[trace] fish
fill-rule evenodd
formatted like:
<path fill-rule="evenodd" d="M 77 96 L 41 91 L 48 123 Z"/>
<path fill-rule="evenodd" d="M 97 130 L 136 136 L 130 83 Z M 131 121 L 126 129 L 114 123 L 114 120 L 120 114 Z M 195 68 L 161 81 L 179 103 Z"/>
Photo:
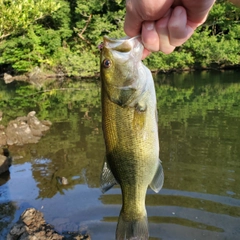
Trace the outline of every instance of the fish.
<path fill-rule="evenodd" d="M 131 38 L 127 37 L 119 39 L 104 37 L 101 46 L 100 68 L 101 88 L 102 120 L 102 127 L 106 150 L 100 181 L 101 189 L 103 193 L 111 189 L 114 185 L 119 184 L 122 192 L 122 206 L 119 217 L 115 236 L 117 240 L 145 240 L 149 238 L 147 213 L 145 205 L 146 193 L 149 185 L 154 192 L 159 192 L 163 185 L 164 179 L 164 174 L 162 165 L 159 156 L 158 117 L 156 96 L 153 78 L 151 72 L 143 63 L 141 59 L 144 48 L 139 36 Z"/>

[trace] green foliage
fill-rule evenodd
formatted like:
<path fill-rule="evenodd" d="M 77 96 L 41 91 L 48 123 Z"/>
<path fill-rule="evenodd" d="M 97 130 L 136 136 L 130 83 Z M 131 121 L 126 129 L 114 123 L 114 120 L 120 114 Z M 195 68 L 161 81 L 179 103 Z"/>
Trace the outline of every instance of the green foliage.
<path fill-rule="evenodd" d="M 59 2 L 60 8 L 49 16 L 42 18 L 36 22 L 40 17 L 35 18 L 35 23 L 26 29 L 24 26 L 21 30 L 25 30 L 24 34 L 20 33 L 19 35 L 10 37 L 7 40 L 0 43 L 0 64 L 7 64 L 11 66 L 18 72 L 28 72 L 36 66 L 46 70 L 63 71 L 69 75 L 80 76 L 86 76 L 93 75 L 99 71 L 99 51 L 97 47 L 105 33 L 114 37 L 119 37 L 124 35 L 123 31 L 124 15 L 124 1 L 109 1 L 105 0 L 85 1 L 82 0 L 68 1 L 63 0 Z M 40 11 L 37 7 L 33 11 Z M 30 16 L 28 20 L 33 22 Z"/>
<path fill-rule="evenodd" d="M 7 0 L 0 0 L 0 13 L 1 11 L 0 20 L 0 39 L 8 36 L 12 34 L 15 34 L 20 31 L 21 33 L 23 30 L 27 31 L 28 27 L 33 23 L 47 15 L 57 10 L 60 6 L 57 1 L 39 0 L 38 1 L 32 0 L 17 0 L 13 1 Z"/>
<path fill-rule="evenodd" d="M 205 30 L 206 31 L 198 32 L 194 33 L 191 39 L 186 43 L 184 47 L 187 52 L 191 52 L 195 63 L 199 63 L 204 67 L 210 66 L 210 64 L 215 63 L 221 65 L 225 65 L 240 64 L 240 55 L 239 57 L 240 49 L 240 44 L 238 40 L 233 38 L 227 40 L 224 34 L 219 40 L 217 35 L 209 35 L 210 32 Z"/>
<path fill-rule="evenodd" d="M 82 52 L 81 54 L 81 50 L 76 50 L 73 54 L 68 47 L 65 49 L 59 49 L 59 51 L 55 52 L 55 55 L 53 55 L 53 61 L 57 61 L 55 62 L 60 66 L 62 66 L 62 71 L 66 73 L 67 73 L 68 76 L 77 76 L 86 77 L 90 75 L 92 75 L 99 70 L 99 61 L 91 51 L 87 52 Z"/>
<path fill-rule="evenodd" d="M 121 0 L 96 0 L 92 1 L 78 0 L 74 0 L 48 1 L 44 0 L 38 1 L 34 6 L 35 0 L 15 1 L 0 1 L 0 9 L 5 15 L 0 16 L 0 36 L 2 35 L 2 42 L 0 37 L 0 65 L 7 65 L 12 67 L 18 73 L 28 72 L 37 66 L 47 71 L 63 72 L 70 76 L 92 76 L 99 72 L 99 52 L 97 47 L 100 43 L 104 35 L 117 38 L 124 36 L 123 28 L 125 12 L 125 1 Z M 183 46 L 178 48 L 172 53 L 168 55 L 160 53 L 154 53 L 144 61 L 150 69 L 155 70 L 169 71 L 174 69 L 186 69 L 198 67 L 208 68 L 215 64 L 221 67 L 235 65 L 239 65 L 240 61 L 240 43 L 239 39 L 240 33 L 240 10 L 225 0 L 218 0 L 211 11 L 207 21 L 202 27 L 199 27 L 192 37 Z"/>
<path fill-rule="evenodd" d="M 2 52 L 2 55 L 0 55 L 0 64 L 10 64 L 19 72 L 23 72 L 30 71 L 33 66 L 40 66 L 46 64 L 51 65 L 49 61 L 52 54 L 58 50 L 61 45 L 61 40 L 60 36 L 57 31 L 50 29 L 45 30 L 42 26 L 37 25 L 35 26 L 31 26 L 25 36 L 11 38 L 9 41 L 5 41 L 4 43 L 0 45 L 0 52 Z"/>
<path fill-rule="evenodd" d="M 172 54 L 168 55 L 158 52 L 153 54 L 144 61 L 147 66 L 153 70 L 157 70 L 161 69 L 161 71 L 168 71 L 173 69 L 177 69 L 182 68 L 180 69 L 188 68 L 194 63 L 194 59 L 191 53 L 184 50 L 180 51 L 182 52 L 174 51 Z"/>
<path fill-rule="evenodd" d="M 239 39 L 240 33 L 240 9 L 226 1 L 217 1 L 210 13 L 207 21 L 203 26 L 198 28 L 191 38 L 181 47 L 176 49 L 173 53 L 166 55 L 159 53 L 152 54 L 145 62 L 151 69 L 164 71 L 168 70 L 201 67 L 207 68 L 212 66 L 212 64 L 217 64 L 221 67 L 222 66 L 240 65 L 240 43 Z"/>

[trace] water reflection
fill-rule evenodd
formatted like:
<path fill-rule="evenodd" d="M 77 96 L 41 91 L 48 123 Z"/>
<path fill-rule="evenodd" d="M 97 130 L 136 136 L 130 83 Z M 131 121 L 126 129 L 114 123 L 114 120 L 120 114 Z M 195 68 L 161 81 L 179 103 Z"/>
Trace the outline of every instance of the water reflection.
<path fill-rule="evenodd" d="M 160 80 L 156 79 L 156 88 L 158 99 L 159 123 L 161 155 L 165 172 L 165 180 L 164 189 L 158 194 L 148 191 L 146 201 L 149 223 L 150 239 L 185 239 L 217 239 L 236 240 L 240 238 L 240 230 L 239 226 L 240 218 L 240 147 L 240 94 L 239 73 L 235 72 L 220 73 L 216 72 L 186 73 L 159 76 Z M 47 221 L 55 225 L 58 231 L 89 231 L 93 239 L 114 239 L 117 221 L 121 206 L 121 191 L 117 186 L 102 196 L 99 186 L 99 180 L 104 154 L 104 145 L 101 130 L 101 114 L 98 99 L 98 86 L 94 90 L 86 94 L 82 92 L 65 96 L 60 99 L 67 99 L 65 107 L 50 109 L 54 123 L 51 129 L 41 140 L 38 144 L 19 147 L 11 147 L 10 151 L 14 157 L 13 165 L 10 170 L 10 179 L 0 187 L 0 194 L 1 214 L 4 214 L 3 205 L 6 204 L 12 210 L 5 211 L 4 225 L 1 229 L 1 238 L 5 234 L 10 224 L 18 219 L 20 213 L 27 207 L 31 206 L 43 211 Z M 56 179 L 57 176 L 66 177 L 69 183 L 61 186 Z"/>

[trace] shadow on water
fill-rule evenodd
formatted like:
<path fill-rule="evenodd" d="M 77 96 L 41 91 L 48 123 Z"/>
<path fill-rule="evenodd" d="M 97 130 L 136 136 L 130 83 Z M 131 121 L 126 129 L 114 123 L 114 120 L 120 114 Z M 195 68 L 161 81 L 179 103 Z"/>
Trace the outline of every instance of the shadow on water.
<path fill-rule="evenodd" d="M 160 154 L 165 173 L 165 182 L 163 190 L 156 194 L 149 190 L 147 195 L 146 202 L 149 224 L 150 240 L 162 239 L 169 240 L 207 239 L 212 240 L 236 240 L 240 238 L 240 147 L 240 78 L 238 72 L 201 72 L 161 75 L 156 80 L 156 90 L 158 101 L 160 145 L 161 149 Z M 50 130 L 38 143 L 19 147 L 13 146 L 9 149 L 13 156 L 13 164 L 10 169 L 10 174 L 6 175 L 0 187 L 0 228 L 1 232 L 0 239 L 4 238 L 12 223 L 16 222 L 23 210 L 29 207 L 34 207 L 43 212 L 47 222 L 55 226 L 57 231 L 88 231 L 93 239 L 114 239 L 117 221 L 121 206 L 121 192 L 119 186 L 115 187 L 103 195 L 99 188 L 99 180 L 104 154 L 104 144 L 101 129 L 101 118 L 99 88 L 95 83 L 84 83 L 81 91 L 67 91 L 46 96 L 41 101 L 34 109 L 43 118 L 51 120 L 53 124 Z M 68 185 L 62 185 L 58 180 L 58 176 L 68 178 Z M 73 82 L 69 82 L 70 87 L 76 87 Z M 0 97 L 4 93 L 0 86 Z M 5 90 L 4 96 L 10 99 Z M 15 114 L 8 110 L 9 115 Z"/>

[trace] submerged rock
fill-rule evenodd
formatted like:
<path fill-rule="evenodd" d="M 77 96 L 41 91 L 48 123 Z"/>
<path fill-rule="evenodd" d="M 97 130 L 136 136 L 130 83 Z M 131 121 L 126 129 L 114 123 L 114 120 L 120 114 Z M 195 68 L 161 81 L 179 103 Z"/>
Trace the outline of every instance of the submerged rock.
<path fill-rule="evenodd" d="M 7 157 L 3 155 L 0 155 L 0 174 L 1 174 L 9 170 L 9 168 L 11 165 L 12 160 L 11 157 Z"/>
<path fill-rule="evenodd" d="M 61 177 L 57 176 L 56 178 L 59 184 L 63 185 L 67 185 L 68 183 L 68 179 L 64 177 Z"/>
<path fill-rule="evenodd" d="M 28 113 L 28 115 L 23 117 L 19 117 L 14 120 L 10 121 L 7 127 L 5 128 L 1 124 L 0 129 L 0 146 L 9 145 L 21 145 L 31 143 L 37 143 L 43 135 L 43 131 L 44 132 L 50 129 L 51 123 L 50 121 L 41 121 L 35 116 L 36 112 L 32 111 Z"/>
<path fill-rule="evenodd" d="M 6 145 L 7 139 L 5 131 L 5 127 L 2 125 L 0 125 L 0 146 L 2 146 Z"/>

